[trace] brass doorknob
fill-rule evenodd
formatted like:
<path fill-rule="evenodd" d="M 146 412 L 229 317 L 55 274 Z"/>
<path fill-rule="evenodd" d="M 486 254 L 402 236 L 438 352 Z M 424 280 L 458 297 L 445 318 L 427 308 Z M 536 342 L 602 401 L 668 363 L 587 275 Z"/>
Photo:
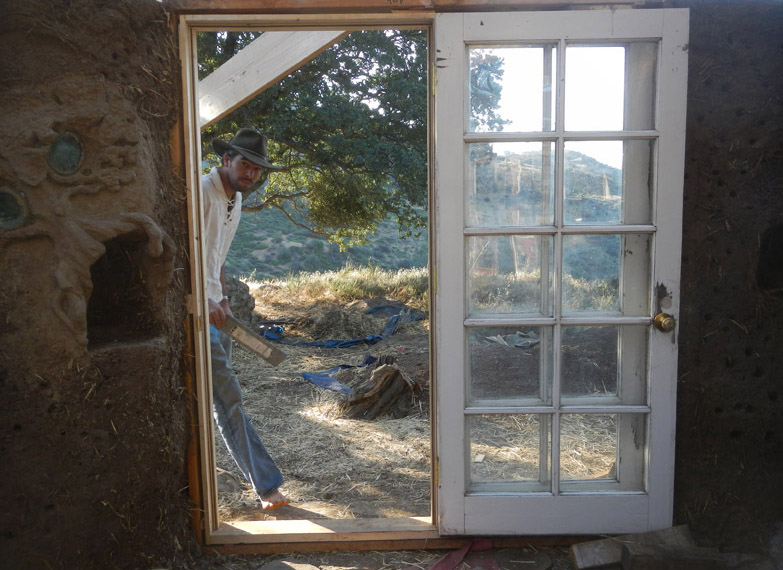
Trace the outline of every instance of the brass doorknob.
<path fill-rule="evenodd" d="M 670 332 L 674 330 L 676 326 L 676 321 L 675 317 L 669 314 L 665 313 L 660 313 L 653 318 L 653 324 L 655 328 L 662 332 Z"/>

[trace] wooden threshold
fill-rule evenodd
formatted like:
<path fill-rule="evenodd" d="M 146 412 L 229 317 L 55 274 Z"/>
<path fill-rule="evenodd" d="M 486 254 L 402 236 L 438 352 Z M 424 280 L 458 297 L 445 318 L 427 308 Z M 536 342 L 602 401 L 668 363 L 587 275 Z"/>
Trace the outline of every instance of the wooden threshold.
<path fill-rule="evenodd" d="M 441 536 L 429 517 L 412 517 L 399 519 L 362 519 L 340 520 L 322 519 L 304 520 L 238 521 L 223 522 L 215 532 L 211 533 L 211 544 L 204 547 L 206 554 L 230 555 L 235 554 L 273 554 L 342 551 L 385 550 L 428 550 L 461 548 L 475 538 L 470 536 Z M 491 538 L 494 547 L 565 546 L 595 538 L 584 536 L 500 536 Z"/>
<path fill-rule="evenodd" d="M 223 544 L 262 544 L 348 542 L 403 540 L 427 540 L 440 538 L 436 526 L 432 524 L 430 516 L 393 519 L 384 518 L 335 520 L 331 519 L 248 521 L 235 521 L 221 522 L 217 530 L 211 533 L 211 542 Z"/>

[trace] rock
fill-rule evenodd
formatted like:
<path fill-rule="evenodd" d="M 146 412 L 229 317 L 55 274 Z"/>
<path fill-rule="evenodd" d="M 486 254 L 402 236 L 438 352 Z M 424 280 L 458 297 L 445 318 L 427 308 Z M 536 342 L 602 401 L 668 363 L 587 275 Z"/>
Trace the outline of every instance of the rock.
<path fill-rule="evenodd" d="M 253 314 L 255 306 L 255 299 L 250 295 L 249 286 L 237 278 L 226 276 L 226 288 L 229 298 L 229 305 L 235 318 L 249 326 L 252 322 Z"/>

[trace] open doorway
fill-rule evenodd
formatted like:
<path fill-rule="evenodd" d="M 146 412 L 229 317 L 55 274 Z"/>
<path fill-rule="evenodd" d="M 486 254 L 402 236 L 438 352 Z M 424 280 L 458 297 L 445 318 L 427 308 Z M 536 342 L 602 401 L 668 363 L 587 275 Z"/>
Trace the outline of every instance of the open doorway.
<path fill-rule="evenodd" d="M 434 150 L 431 172 L 433 203 L 427 218 L 433 223 L 433 362 L 436 440 L 432 471 L 437 484 L 430 517 L 339 519 L 286 520 L 235 522 L 219 527 L 213 448 L 202 447 L 201 475 L 209 520 L 208 541 L 227 543 L 402 540 L 404 532 L 417 539 L 470 534 L 631 532 L 670 525 L 673 481 L 674 387 L 676 383 L 676 316 L 678 308 L 679 240 L 687 49 L 687 10 L 643 10 L 505 14 L 433 14 L 434 45 L 429 63 L 438 75 L 433 81 L 434 128 L 426 145 Z M 519 130 L 513 121 L 501 121 L 488 133 L 468 120 L 488 102 L 491 117 L 503 108 L 501 83 L 491 80 L 499 55 L 479 52 L 496 49 L 536 55 L 537 82 L 532 83 L 543 105 L 524 107 L 542 125 L 531 131 Z M 573 55 L 609 56 L 623 52 L 626 64 L 616 66 L 623 108 L 622 123 L 574 124 L 569 113 L 581 83 L 566 71 Z M 589 344 L 597 326 L 612 331 L 617 364 L 607 367 L 605 394 L 571 382 L 569 347 Z M 594 178 L 599 182 L 586 196 L 575 183 L 584 177 L 571 176 L 568 159 L 585 141 L 621 151 L 623 209 L 618 210 L 609 175 Z M 483 355 L 492 337 L 520 336 L 506 352 L 506 369 L 519 361 L 516 348 L 538 350 L 538 370 L 516 367 L 521 375 L 531 373 L 537 392 L 520 392 L 519 383 L 503 395 L 483 390 L 494 378 Z M 612 304 L 573 305 L 575 289 L 566 287 L 583 256 L 570 257 L 582 241 L 612 256 L 614 272 L 589 281 L 609 283 Z M 566 469 L 570 437 L 584 418 L 606 422 L 599 432 L 607 469 L 574 474 Z M 515 456 L 499 455 L 528 436 L 531 417 L 541 460 L 531 469 Z M 486 245 L 516 242 L 517 263 L 471 263 Z M 199 383 L 201 437 L 208 446 L 213 443 L 210 393 Z M 198 140 L 197 100 L 186 103 L 185 139 Z M 525 152 L 505 152 L 507 144 L 536 144 L 542 157 L 554 157 L 555 168 Z M 542 206 L 547 215 L 531 219 L 495 215 L 525 210 L 525 203 Z M 198 265 L 194 285 L 196 319 L 203 319 L 204 300 L 199 298 Z M 484 438 L 484 430 L 508 429 L 508 438 Z M 198 264 L 202 258 L 198 227 L 192 242 Z M 200 166 L 201 148 L 194 147 L 188 164 Z M 195 34 L 181 48 L 195 54 Z M 536 294 L 519 296 L 533 283 Z M 203 340 L 196 339 L 196 349 L 204 356 Z M 327 431 L 314 420 L 308 429 Z M 529 166 L 526 177 L 513 164 Z M 490 144 L 495 151 L 472 155 Z M 235 30 L 240 17 L 226 19 Z M 598 202 L 608 207 L 595 217 Z M 532 184 L 535 193 L 517 191 Z M 476 159 L 476 177 L 468 163 Z M 373 27 L 362 19 L 360 29 Z M 597 261 L 589 269 L 608 265 Z"/>
<path fill-rule="evenodd" d="M 203 461 L 216 492 L 212 506 L 217 525 L 231 521 L 333 520 L 431 518 L 431 435 L 429 405 L 429 305 L 428 238 L 427 29 L 377 28 L 341 32 L 339 41 L 300 54 L 300 64 L 230 111 L 210 109 L 211 117 L 204 119 L 205 93 L 199 92 L 198 157 L 201 175 L 220 163 L 212 141 L 230 139 L 238 128 L 249 127 L 269 135 L 269 157 L 284 168 L 262 178 L 254 192 L 245 192 L 242 218 L 225 265 L 232 313 L 252 329 L 276 343 L 288 356 L 276 367 L 235 343 L 232 364 L 243 390 L 245 412 L 283 473 L 290 506 L 265 513 L 215 430 L 206 438 L 215 454 Z M 213 28 L 194 31 L 199 88 L 218 69 L 262 37 L 282 33 Z M 391 373 L 398 375 L 379 414 L 370 414 L 356 396 Z M 312 33 L 292 30 L 293 46 L 304 45 Z"/>

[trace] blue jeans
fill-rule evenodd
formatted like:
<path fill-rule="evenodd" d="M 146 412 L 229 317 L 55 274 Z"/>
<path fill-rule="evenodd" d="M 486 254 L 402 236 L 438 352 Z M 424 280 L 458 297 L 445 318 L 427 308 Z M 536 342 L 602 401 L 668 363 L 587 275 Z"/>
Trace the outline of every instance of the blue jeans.
<path fill-rule="evenodd" d="M 278 489 L 283 483 L 282 475 L 257 435 L 242 407 L 243 401 L 241 389 L 238 380 L 231 367 L 231 356 L 232 340 L 230 336 L 218 330 L 214 325 L 210 325 L 211 357 L 213 392 L 213 410 L 215 421 L 231 455 L 246 479 L 259 497 L 266 497 Z"/>

